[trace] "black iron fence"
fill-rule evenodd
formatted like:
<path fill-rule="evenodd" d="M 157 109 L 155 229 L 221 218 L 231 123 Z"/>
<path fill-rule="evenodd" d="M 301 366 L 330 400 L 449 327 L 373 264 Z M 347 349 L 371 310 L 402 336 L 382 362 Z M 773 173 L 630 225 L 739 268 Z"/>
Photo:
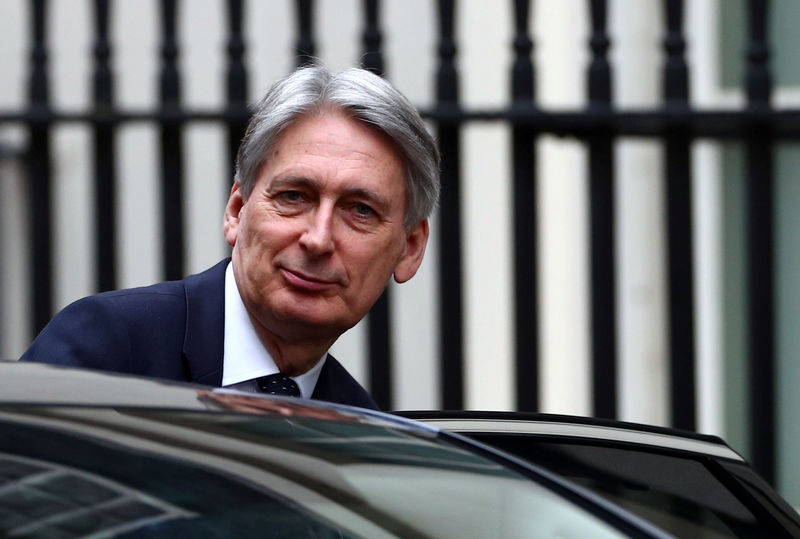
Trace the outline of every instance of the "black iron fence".
<path fill-rule="evenodd" d="M 663 142 L 666 154 L 665 188 L 667 209 L 671 420 L 676 427 L 696 428 L 694 268 L 691 217 L 691 143 L 698 138 L 733 139 L 745 141 L 749 262 L 749 360 L 752 461 L 769 480 L 774 478 L 775 432 L 775 374 L 773 253 L 773 150 L 776 139 L 800 138 L 800 111 L 772 109 L 766 21 L 767 0 L 750 0 L 747 4 L 746 107 L 734 109 L 698 110 L 689 101 L 683 1 L 663 1 L 666 26 L 663 39 L 663 102 L 654 109 L 618 110 L 612 99 L 606 0 L 591 0 L 591 60 L 586 73 L 588 106 L 578 111 L 542 110 L 536 103 L 529 0 L 514 0 L 513 64 L 509 72 L 511 95 L 507 106 L 489 110 L 463 108 L 459 99 L 455 0 L 438 0 L 436 104 L 422 112 L 435 125 L 442 153 L 443 196 L 440 209 L 441 407 L 455 409 L 463 407 L 462 260 L 459 198 L 461 131 L 470 122 L 503 122 L 512 131 L 514 219 L 514 279 L 517 409 L 536 410 L 539 405 L 537 238 L 535 141 L 544 133 L 582 140 L 589 150 L 592 369 L 594 414 L 606 417 L 617 416 L 617 366 L 614 235 L 614 142 L 620 136 L 645 137 Z M 0 111 L 0 125 L 25 125 L 30 139 L 26 152 L 32 235 L 32 327 L 40 330 L 53 314 L 52 168 L 51 141 L 54 127 L 70 122 L 90 126 L 93 138 L 97 283 L 98 291 L 117 287 L 115 259 L 115 185 L 117 181 L 115 139 L 120 125 L 148 121 L 159 125 L 165 279 L 183 278 L 185 264 L 182 204 L 184 128 L 192 122 L 211 121 L 226 125 L 231 163 L 248 118 L 242 0 L 227 0 L 227 37 L 226 106 L 212 110 L 192 110 L 182 104 L 176 33 L 177 0 L 160 1 L 160 106 L 153 110 L 123 110 L 115 104 L 109 16 L 112 0 L 93 0 L 93 106 L 87 112 L 62 112 L 51 105 L 46 27 L 49 13 L 47 0 L 31 0 L 29 102 L 23 111 Z M 369 316 L 369 385 L 379 405 L 392 406 L 389 298 L 384 295 Z M 363 66 L 383 73 L 382 26 L 379 0 L 363 0 Z M 296 0 L 296 64 L 305 64 L 315 55 L 314 0 Z"/>

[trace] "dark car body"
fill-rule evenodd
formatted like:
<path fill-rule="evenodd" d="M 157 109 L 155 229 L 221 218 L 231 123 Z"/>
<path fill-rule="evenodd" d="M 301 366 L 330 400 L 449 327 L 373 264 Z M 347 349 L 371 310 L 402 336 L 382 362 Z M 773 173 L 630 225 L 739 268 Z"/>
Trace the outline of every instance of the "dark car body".
<path fill-rule="evenodd" d="M 230 391 L 29 363 L 0 362 L 0 536 L 21 538 L 130 537 L 662 537 L 668 536 L 638 517 L 565 480 L 456 435 L 387 414 L 296 399 L 249 395 Z"/>
<path fill-rule="evenodd" d="M 646 425 L 581 417 L 546 414 L 491 412 L 399 412 L 402 416 L 465 435 L 517 456 L 578 483 L 639 515 L 663 529 L 680 537 L 800 537 L 800 516 L 760 477 L 753 471 L 742 457 L 717 437 Z"/>

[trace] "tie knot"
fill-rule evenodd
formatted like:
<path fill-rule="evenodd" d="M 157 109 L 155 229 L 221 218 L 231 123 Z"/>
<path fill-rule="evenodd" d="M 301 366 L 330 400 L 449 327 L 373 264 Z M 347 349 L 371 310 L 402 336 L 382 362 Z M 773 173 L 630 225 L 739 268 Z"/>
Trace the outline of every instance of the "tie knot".
<path fill-rule="evenodd" d="M 281 373 L 260 377 L 256 379 L 261 392 L 274 395 L 279 395 L 297 397 L 301 397 L 299 387 L 295 381 Z"/>

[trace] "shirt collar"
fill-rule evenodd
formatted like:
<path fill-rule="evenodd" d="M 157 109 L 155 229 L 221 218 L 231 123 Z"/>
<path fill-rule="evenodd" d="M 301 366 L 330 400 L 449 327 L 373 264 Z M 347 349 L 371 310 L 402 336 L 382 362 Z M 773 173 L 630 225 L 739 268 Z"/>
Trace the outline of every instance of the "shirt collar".
<path fill-rule="evenodd" d="M 279 371 L 270 353 L 261 343 L 239 293 L 233 270 L 233 262 L 229 262 L 225 275 L 225 311 L 224 334 L 223 369 L 222 386 L 228 386 L 263 376 L 278 373 Z M 303 374 L 291 378 L 298 384 L 302 397 L 310 399 L 327 356 L 327 352 L 310 370 Z"/>

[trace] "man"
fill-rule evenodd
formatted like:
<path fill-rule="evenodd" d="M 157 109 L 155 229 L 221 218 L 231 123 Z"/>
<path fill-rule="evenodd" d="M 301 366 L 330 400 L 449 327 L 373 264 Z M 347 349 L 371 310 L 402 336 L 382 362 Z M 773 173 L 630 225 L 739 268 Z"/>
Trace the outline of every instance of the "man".
<path fill-rule="evenodd" d="M 413 277 L 421 263 L 427 242 L 429 217 L 439 195 L 438 150 L 413 106 L 384 80 L 360 68 L 333 73 L 319 66 L 300 69 L 273 85 L 256 109 L 238 153 L 236 178 L 225 210 L 223 232 L 232 249 L 232 258 L 188 279 L 90 296 L 68 306 L 48 324 L 21 359 L 72 365 L 265 392 L 288 392 L 300 396 L 377 409 L 371 397 L 327 351 L 337 338 L 365 315 L 393 277 L 399 284 Z"/>

